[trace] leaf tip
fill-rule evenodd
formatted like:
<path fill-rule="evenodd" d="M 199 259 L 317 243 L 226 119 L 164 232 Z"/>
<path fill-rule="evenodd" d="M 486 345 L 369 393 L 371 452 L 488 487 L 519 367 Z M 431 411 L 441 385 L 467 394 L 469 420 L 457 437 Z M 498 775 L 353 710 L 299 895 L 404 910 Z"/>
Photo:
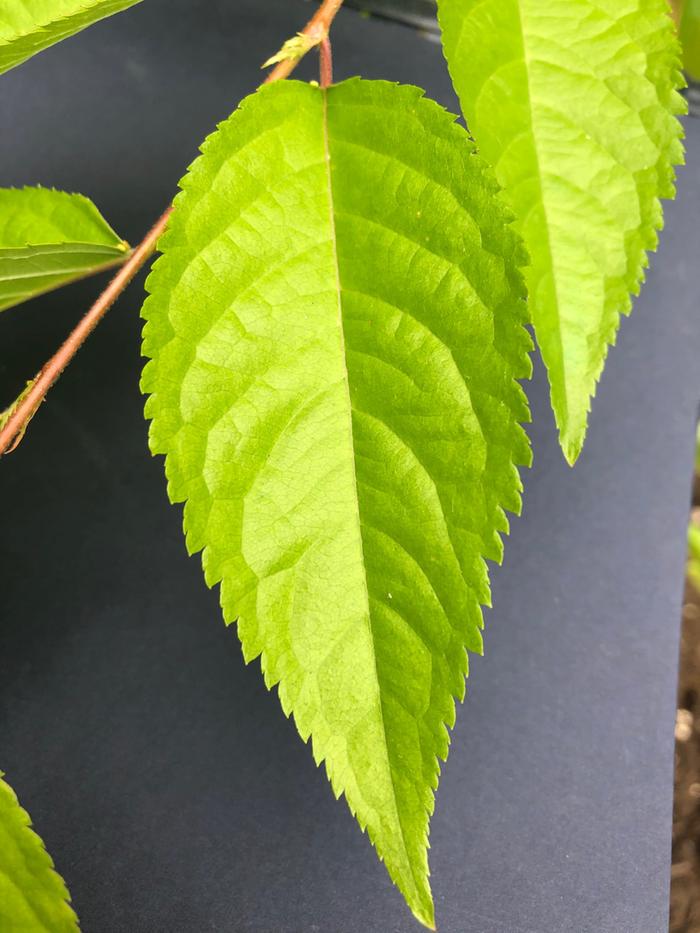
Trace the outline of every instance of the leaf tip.
<path fill-rule="evenodd" d="M 427 929 L 433 931 L 437 930 L 435 921 L 434 906 L 431 895 L 428 893 L 428 901 L 424 904 L 414 906 L 416 907 L 411 906 L 411 911 L 420 924 Z"/>
<path fill-rule="evenodd" d="M 570 467 L 574 467 L 582 450 L 585 436 L 585 432 L 579 432 L 576 436 L 572 437 L 563 432 L 560 438 L 560 444 L 565 460 Z"/>

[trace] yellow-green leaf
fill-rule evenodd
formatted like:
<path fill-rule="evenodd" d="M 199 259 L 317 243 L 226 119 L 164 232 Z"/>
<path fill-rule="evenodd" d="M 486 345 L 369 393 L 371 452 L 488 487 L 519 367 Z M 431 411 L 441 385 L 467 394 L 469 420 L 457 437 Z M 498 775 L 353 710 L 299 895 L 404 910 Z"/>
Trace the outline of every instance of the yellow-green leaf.
<path fill-rule="evenodd" d="M 134 5 L 141 0 L 0 0 L 0 74 L 9 70 L 44 49 L 78 32 L 97 21 Z"/>
<path fill-rule="evenodd" d="M 529 462 L 529 445 L 519 422 L 529 417 L 519 378 L 530 376 L 523 282 L 517 268 L 525 257 L 488 171 L 453 118 L 414 88 L 355 80 L 324 89 L 296 82 L 279 82 L 253 95 L 210 137 L 182 184 L 158 260 L 148 281 L 144 351 L 150 359 L 143 376 L 153 453 L 165 453 L 169 496 L 184 502 L 188 551 L 202 551 L 206 581 L 219 584 L 226 622 L 236 621 L 246 659 L 260 657 L 264 676 L 327 771 L 336 795 L 343 794 L 417 918 L 430 927 L 434 922 L 427 861 L 428 825 L 438 778 L 467 670 L 467 651 L 482 651 L 480 605 L 490 600 L 485 558 L 500 560 L 507 510 L 519 511 L 521 489 L 516 465 Z"/>
<path fill-rule="evenodd" d="M 667 0 L 438 0 L 446 59 L 469 127 L 481 152 L 493 165 L 532 259 L 526 275 L 536 337 L 549 374 L 552 403 L 565 457 L 575 462 L 584 441 L 591 399 L 621 318 L 631 310 L 631 296 L 638 293 L 647 263 L 647 251 L 655 249 L 663 218 L 659 199 L 674 196 L 674 165 L 682 161 L 681 126 L 675 116 L 685 108 L 680 94 L 679 50 Z"/>
<path fill-rule="evenodd" d="M 0 189 L 0 311 L 75 280 L 122 263 L 128 255 L 129 247 L 110 227 L 90 200 L 81 195 L 40 188 Z"/>
<path fill-rule="evenodd" d="M 12 788 L 3 780 L 0 771 L 0 930 L 10 933 L 78 933 L 78 921 L 69 903 L 70 897 L 62 878 L 56 873 L 52 860 L 38 835 L 32 830 L 30 817 L 20 805 Z"/>

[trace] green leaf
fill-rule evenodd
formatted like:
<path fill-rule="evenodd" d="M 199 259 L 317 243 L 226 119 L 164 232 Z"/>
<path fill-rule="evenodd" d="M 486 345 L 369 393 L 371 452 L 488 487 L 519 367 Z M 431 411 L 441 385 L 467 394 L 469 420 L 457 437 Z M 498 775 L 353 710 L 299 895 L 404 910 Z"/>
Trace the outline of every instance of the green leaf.
<path fill-rule="evenodd" d="M 104 18 L 133 6 L 141 0 L 2 0 L 0 15 L 0 74 L 20 64 L 35 54 Z"/>
<path fill-rule="evenodd" d="M 0 929 L 9 933 L 75 933 L 78 929 L 78 921 L 69 904 L 70 897 L 62 878 L 55 872 L 52 860 L 38 835 L 32 830 L 30 816 L 21 808 L 12 789 L 3 779 L 0 771 Z"/>
<path fill-rule="evenodd" d="M 692 519 L 688 527 L 688 533 L 687 537 L 688 547 L 687 570 L 687 577 L 698 590 L 700 590 L 700 526 Z"/>
<path fill-rule="evenodd" d="M 515 464 L 530 463 L 528 440 L 518 422 L 528 419 L 527 401 L 516 379 L 531 374 L 519 241 L 509 228 L 492 179 L 454 119 L 414 88 L 355 80 L 324 89 L 292 81 L 271 85 L 251 97 L 209 139 L 185 179 L 147 287 L 144 386 L 152 452 L 165 453 L 170 500 L 186 501 L 184 522 L 190 554 L 202 550 L 207 584 L 220 582 L 225 620 L 237 622 L 246 660 L 260 656 L 267 687 L 278 685 L 281 704 L 325 766 L 336 795 L 343 793 L 417 918 L 430 927 L 434 923 L 426 854 L 429 816 L 455 713 L 453 697 L 463 698 L 468 651 L 482 652 L 480 605 L 490 600 L 484 557 L 500 561 L 506 509 L 519 511 L 521 487 Z"/>
<path fill-rule="evenodd" d="M 40 188 L 0 189 L 0 311 L 35 296 L 121 263 L 128 257 L 129 245 L 117 236 L 90 200 L 81 195 Z"/>
<path fill-rule="evenodd" d="M 680 25 L 680 37 L 683 53 L 683 65 L 688 75 L 695 81 L 700 81 L 700 0 L 686 0 L 683 9 Z"/>
<path fill-rule="evenodd" d="M 552 403 L 565 456 L 573 464 L 583 445 L 590 403 L 610 344 L 614 343 L 621 313 L 630 313 L 632 293 L 637 295 L 647 263 L 646 251 L 655 249 L 663 218 L 659 198 L 674 196 L 673 165 L 682 162 L 681 127 L 674 115 L 683 111 L 677 44 L 666 0 L 439 0 L 439 12 L 447 61 L 469 127 L 483 156 L 493 164 L 532 259 L 526 275 L 537 341 L 549 373 Z"/>

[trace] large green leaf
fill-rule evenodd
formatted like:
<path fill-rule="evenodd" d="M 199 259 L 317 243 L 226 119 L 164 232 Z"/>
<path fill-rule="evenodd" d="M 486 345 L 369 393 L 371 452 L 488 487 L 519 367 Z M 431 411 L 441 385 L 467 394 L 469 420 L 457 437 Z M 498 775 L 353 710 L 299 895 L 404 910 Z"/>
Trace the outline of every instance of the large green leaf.
<path fill-rule="evenodd" d="M 490 599 L 484 556 L 499 561 L 505 509 L 520 510 L 520 484 L 515 464 L 529 462 L 529 445 L 519 422 L 529 417 L 526 399 L 516 379 L 530 374 L 524 288 L 517 268 L 523 248 L 509 228 L 492 179 L 453 119 L 414 88 L 354 80 L 328 90 L 292 81 L 272 85 L 253 96 L 208 139 L 185 180 L 148 285 L 144 353 L 151 358 L 143 377 L 152 452 L 165 454 L 169 496 L 184 502 L 188 551 L 202 551 L 207 583 L 220 582 L 225 620 L 237 622 L 246 660 L 260 656 L 267 686 L 278 685 L 281 703 L 326 769 L 336 794 L 343 793 L 417 917 L 429 926 L 434 922 L 426 853 L 429 816 L 455 713 L 453 697 L 463 697 L 467 653 L 482 651 L 480 605 Z"/>
<path fill-rule="evenodd" d="M 123 262 L 130 248 L 110 227 L 90 200 L 81 195 L 40 188 L 0 189 L 0 311 L 37 295 Z"/>
<path fill-rule="evenodd" d="M 70 897 L 63 881 L 53 868 L 53 862 L 38 835 L 32 830 L 29 815 L 20 807 L 13 789 L 3 780 L 0 771 L 0 930 L 10 933 L 76 933 L 78 926 L 77 918 L 68 903 Z"/>
<path fill-rule="evenodd" d="M 678 50 L 666 0 L 438 0 L 446 59 L 468 123 L 481 152 L 494 166 L 532 258 L 526 274 L 536 335 L 550 378 L 552 402 L 565 456 L 573 463 L 582 448 L 590 403 L 610 344 L 614 342 L 620 315 L 631 310 L 631 294 L 637 294 L 647 262 L 646 251 L 655 248 L 662 217 L 659 198 L 674 196 L 673 165 L 682 161 L 681 127 L 674 115 L 682 111 Z"/>
<path fill-rule="evenodd" d="M 6 72 L 35 54 L 104 18 L 134 5 L 141 0 L 0 0 L 0 73 Z"/>

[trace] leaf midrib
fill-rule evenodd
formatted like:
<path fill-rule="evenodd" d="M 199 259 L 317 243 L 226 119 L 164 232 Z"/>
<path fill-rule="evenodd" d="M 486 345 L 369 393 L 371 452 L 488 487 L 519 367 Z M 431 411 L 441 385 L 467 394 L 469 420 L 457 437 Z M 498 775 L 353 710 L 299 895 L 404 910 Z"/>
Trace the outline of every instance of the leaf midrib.
<path fill-rule="evenodd" d="M 537 140 L 535 110 L 533 103 L 531 91 L 530 69 L 531 65 L 528 46 L 523 7 L 524 0 L 516 0 L 523 53 L 523 59 L 525 66 L 527 104 L 530 117 L 532 143 L 544 224 L 544 234 L 542 238 L 543 245 L 546 250 L 551 268 L 555 270 L 555 260 L 551 245 L 550 226 L 542 174 L 541 159 Z M 569 418 L 569 407 L 564 348 L 560 322 L 560 309 L 561 303 L 558 290 L 558 280 L 553 270 L 552 282 L 556 306 L 554 310 L 557 322 L 556 332 L 562 375 L 562 400 L 566 410 L 562 415 L 561 429 L 566 431 Z M 555 418 L 558 416 L 555 408 Z"/>
<path fill-rule="evenodd" d="M 532 99 L 530 75 L 531 60 L 529 54 L 525 18 L 523 7 L 524 0 L 515 0 L 525 74 L 525 83 L 524 92 L 526 96 L 530 127 L 529 134 L 532 141 L 532 149 L 534 157 L 537 184 L 544 222 L 544 233 L 542 237 L 542 246 L 546 251 L 552 271 L 556 267 L 551 245 L 550 226 L 542 176 L 541 159 L 537 141 L 535 110 Z M 560 323 L 560 309 L 561 303 L 558 291 L 557 275 L 551 274 L 556 305 L 554 310 L 557 322 L 556 333 L 562 377 L 562 399 L 565 410 L 562 414 L 561 430 L 565 430 L 569 419 L 569 404 L 564 359 L 564 349 Z M 464 27 L 463 22 L 459 38 Z M 558 416 L 555 408 L 555 418 Z"/>
<path fill-rule="evenodd" d="M 353 409 L 350 390 L 342 302 L 342 289 L 339 265 L 330 151 L 328 116 L 328 88 L 321 88 L 323 105 L 322 114 L 324 154 L 328 188 L 330 233 L 336 284 L 338 323 L 338 329 L 343 367 L 343 381 L 346 395 L 347 427 L 352 455 L 352 476 L 357 530 L 360 552 L 367 624 L 374 668 L 374 680 L 376 687 L 376 697 L 382 733 L 387 773 L 390 779 L 396 822 L 401 835 L 404 860 L 414 884 L 414 894 L 420 899 L 421 885 L 416 875 L 407 844 L 398 804 L 393 771 L 389 755 L 383 702 L 380 688 L 374 634 L 372 623 L 369 591 L 365 566 L 364 544 L 361 523 L 352 416 Z"/>

